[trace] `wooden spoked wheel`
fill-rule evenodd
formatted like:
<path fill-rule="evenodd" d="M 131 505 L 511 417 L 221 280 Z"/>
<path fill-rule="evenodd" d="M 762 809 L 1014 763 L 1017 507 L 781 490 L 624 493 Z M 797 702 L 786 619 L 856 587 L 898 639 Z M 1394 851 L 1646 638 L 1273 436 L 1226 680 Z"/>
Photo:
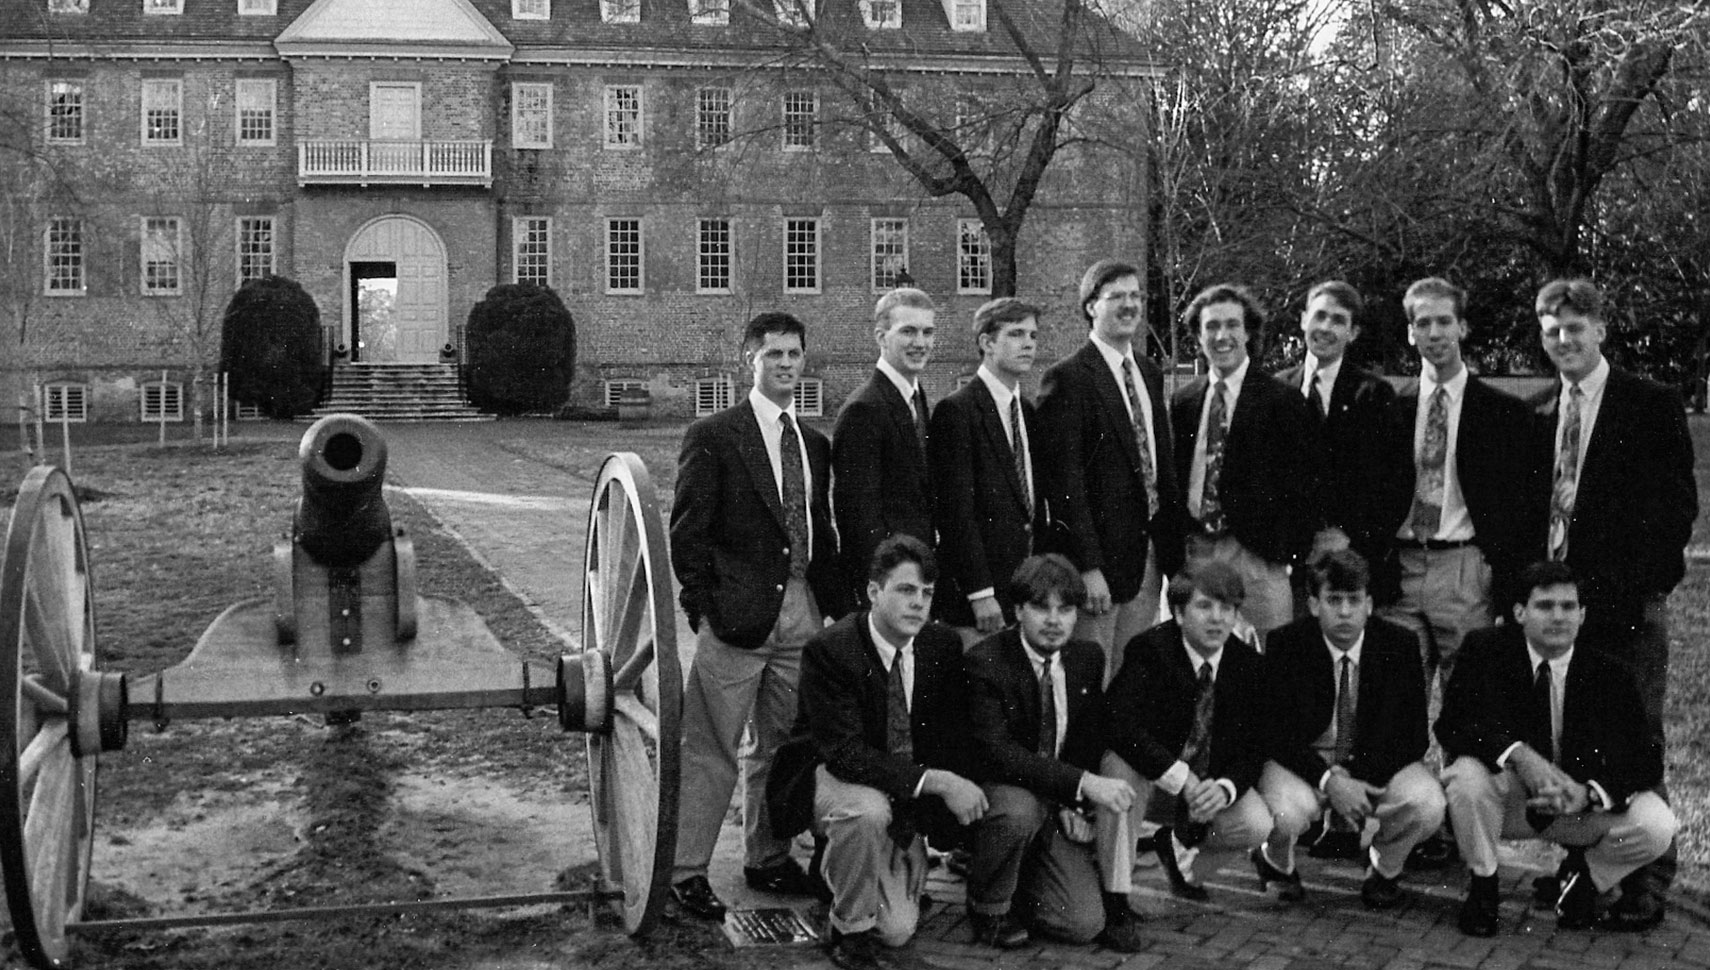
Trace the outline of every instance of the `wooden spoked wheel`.
<path fill-rule="evenodd" d="M 95 712 L 78 711 L 93 699 L 83 685 L 98 680 L 91 579 L 83 524 L 69 478 L 57 468 L 41 465 L 26 477 L 12 510 L 0 575 L 0 869 L 15 939 L 26 960 L 38 967 L 63 966 L 69 950 L 64 925 L 80 917 L 92 846 L 98 751 L 79 743 L 79 723 Z"/>
<path fill-rule="evenodd" d="M 653 928 L 668 891 L 675 847 L 678 810 L 682 677 L 677 650 L 668 547 L 650 474 L 635 453 L 610 454 L 601 467 L 590 508 L 585 562 L 582 634 L 583 651 L 598 651 L 610 676 L 609 719 L 587 735 L 590 793 L 602 889 L 623 894 L 618 907 L 628 933 L 640 935 Z"/>

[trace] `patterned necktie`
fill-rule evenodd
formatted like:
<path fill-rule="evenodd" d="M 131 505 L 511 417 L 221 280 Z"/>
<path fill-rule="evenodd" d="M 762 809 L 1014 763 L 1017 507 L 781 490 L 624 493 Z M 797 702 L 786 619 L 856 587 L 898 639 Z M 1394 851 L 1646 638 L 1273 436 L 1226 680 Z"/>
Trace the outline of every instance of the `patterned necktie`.
<path fill-rule="evenodd" d="M 1532 694 L 1529 705 L 1526 742 L 1542 756 L 1554 762 L 1554 733 L 1552 711 L 1552 679 L 1550 666 L 1547 660 L 1539 662 L 1535 675 Z M 1541 832 L 1548 828 L 1555 819 L 1555 815 L 1529 809 L 1525 813 L 1528 824 L 1536 831 Z"/>
<path fill-rule="evenodd" d="M 789 542 L 789 575 L 793 578 L 806 577 L 810 550 L 807 501 L 804 470 L 797 432 L 791 415 L 786 412 L 781 415 L 780 453 L 783 479 L 783 503 Z"/>
<path fill-rule="evenodd" d="M 1141 466 L 1142 475 L 1147 495 L 1148 517 L 1156 515 L 1158 508 L 1157 475 L 1144 414 L 1141 406 L 1133 362 L 1126 356 L 1122 362 L 1125 392 L 1130 410 Z"/>
<path fill-rule="evenodd" d="M 1215 695 L 1211 664 L 1203 661 L 1198 671 L 1194 712 L 1191 729 L 1180 756 L 1195 776 L 1204 779 L 1209 769 L 1210 739 L 1215 709 Z"/>
<path fill-rule="evenodd" d="M 1570 386 L 1568 404 L 1562 415 L 1562 432 L 1555 465 L 1549 529 L 1549 558 L 1558 561 L 1565 560 L 1568 546 L 1568 533 L 1576 500 L 1582 423 L 1583 389 L 1576 382 Z"/>
<path fill-rule="evenodd" d="M 1054 657 L 1046 657 L 1039 683 L 1040 697 L 1040 719 L 1038 735 L 1038 752 L 1041 756 L 1055 758 L 1057 753 L 1057 716 L 1054 685 Z"/>
<path fill-rule="evenodd" d="M 886 712 L 887 742 L 890 753 L 913 761 L 912 729 L 906 689 L 903 674 L 904 652 L 899 650 L 893 658 L 888 675 Z"/>
<path fill-rule="evenodd" d="M 1210 407 L 1207 425 L 1204 475 L 1201 496 L 1201 508 L 1200 521 L 1211 535 L 1222 535 L 1226 530 L 1226 523 L 1218 492 L 1218 487 L 1226 442 L 1228 409 L 1226 383 L 1220 379 L 1216 384 Z"/>
<path fill-rule="evenodd" d="M 917 386 L 911 402 L 911 411 L 913 415 L 917 437 L 921 450 L 922 457 L 926 454 L 928 439 L 928 417 L 929 411 L 924 390 Z"/>
<path fill-rule="evenodd" d="M 1028 517 L 1031 521 L 1035 511 L 1035 497 L 1033 491 L 1033 484 L 1028 473 L 1028 458 L 1019 393 L 1011 396 L 1009 408 L 1009 421 L 1011 433 L 1012 453 L 1017 478 L 1021 486 Z"/>
<path fill-rule="evenodd" d="M 1335 726 L 1334 765 L 1344 765 L 1348 762 L 1353 743 L 1355 709 L 1356 699 L 1352 690 L 1351 675 L 1352 659 L 1345 654 L 1340 658 L 1337 686 L 1337 699 L 1335 709 Z"/>
<path fill-rule="evenodd" d="M 1418 456 L 1415 497 L 1409 521 L 1415 538 L 1424 541 L 1434 537 L 1441 523 L 1445 486 L 1445 473 L 1448 436 L 1448 406 L 1446 388 L 1439 384 L 1431 397 L 1423 442 Z"/>

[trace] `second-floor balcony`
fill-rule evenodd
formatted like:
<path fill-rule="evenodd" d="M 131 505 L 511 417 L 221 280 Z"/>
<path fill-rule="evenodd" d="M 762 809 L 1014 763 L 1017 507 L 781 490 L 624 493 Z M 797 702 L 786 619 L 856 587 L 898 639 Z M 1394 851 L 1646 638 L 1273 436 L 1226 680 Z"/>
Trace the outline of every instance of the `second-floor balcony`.
<path fill-rule="evenodd" d="M 492 181 L 491 140 L 382 141 L 349 139 L 345 140 L 306 140 L 298 143 L 299 184 L 356 184 L 477 185 L 490 188 Z"/>

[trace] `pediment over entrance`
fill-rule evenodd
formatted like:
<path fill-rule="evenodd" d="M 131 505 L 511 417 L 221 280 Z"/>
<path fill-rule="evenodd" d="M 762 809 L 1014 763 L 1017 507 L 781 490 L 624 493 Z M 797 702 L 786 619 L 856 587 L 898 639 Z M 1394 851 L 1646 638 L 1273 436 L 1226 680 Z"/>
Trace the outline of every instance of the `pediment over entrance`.
<path fill-rule="evenodd" d="M 274 44 L 283 57 L 323 56 L 452 57 L 500 60 L 509 59 L 514 47 L 469 0 L 317 0 L 280 34 Z"/>

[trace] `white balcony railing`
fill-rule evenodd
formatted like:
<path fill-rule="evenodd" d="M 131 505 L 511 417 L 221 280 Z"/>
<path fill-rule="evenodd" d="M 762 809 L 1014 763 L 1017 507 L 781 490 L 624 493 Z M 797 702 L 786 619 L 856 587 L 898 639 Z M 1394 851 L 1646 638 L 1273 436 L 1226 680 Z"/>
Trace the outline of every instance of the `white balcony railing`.
<path fill-rule="evenodd" d="M 307 140 L 298 143 L 299 183 L 376 184 L 447 184 L 492 186 L 491 140 L 434 141 Z"/>

